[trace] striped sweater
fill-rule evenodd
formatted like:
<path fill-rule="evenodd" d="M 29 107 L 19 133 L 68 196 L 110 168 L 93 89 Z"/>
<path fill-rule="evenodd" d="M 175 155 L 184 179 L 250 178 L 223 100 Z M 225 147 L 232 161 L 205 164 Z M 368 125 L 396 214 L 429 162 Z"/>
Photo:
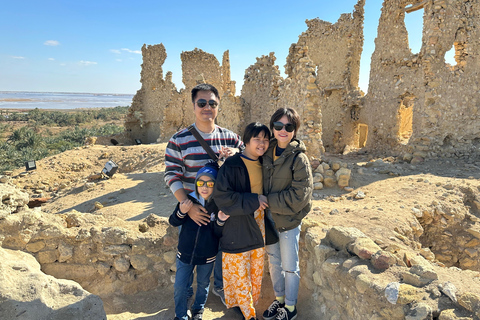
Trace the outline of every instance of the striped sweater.
<path fill-rule="evenodd" d="M 194 183 L 198 170 L 211 160 L 210 156 L 206 152 L 190 131 L 186 127 L 172 136 L 167 145 L 165 153 L 165 163 L 166 167 L 164 177 L 167 184 L 173 193 L 182 188 L 188 193 L 194 191 Z M 213 133 L 204 133 L 198 130 L 200 134 L 216 154 L 218 154 L 222 146 L 236 148 L 244 146 L 239 136 L 231 131 L 216 125 Z"/>

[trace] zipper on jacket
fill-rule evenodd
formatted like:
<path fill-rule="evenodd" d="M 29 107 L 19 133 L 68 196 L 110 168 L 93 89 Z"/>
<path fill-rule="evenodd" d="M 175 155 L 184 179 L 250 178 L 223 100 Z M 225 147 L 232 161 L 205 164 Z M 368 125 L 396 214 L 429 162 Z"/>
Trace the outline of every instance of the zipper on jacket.
<path fill-rule="evenodd" d="M 198 227 L 197 232 L 195 239 L 195 241 L 194 246 L 192 251 L 192 255 L 191 259 L 190 264 L 193 264 L 194 257 L 196 248 L 197 246 L 198 240 L 200 229 L 202 227 Z"/>

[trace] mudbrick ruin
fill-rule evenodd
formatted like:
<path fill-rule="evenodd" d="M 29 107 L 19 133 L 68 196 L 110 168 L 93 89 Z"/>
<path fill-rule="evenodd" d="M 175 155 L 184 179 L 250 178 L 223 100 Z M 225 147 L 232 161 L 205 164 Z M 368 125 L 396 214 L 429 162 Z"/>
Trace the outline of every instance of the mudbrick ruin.
<path fill-rule="evenodd" d="M 224 53 L 221 63 L 213 55 L 198 49 L 181 54 L 184 89 L 178 91 L 172 81 L 172 73 L 161 70 L 168 53 L 162 44 L 144 46 L 140 88 L 135 96 L 125 123 L 125 133 L 119 141 L 132 145 L 134 139 L 140 139 L 144 144 L 165 142 L 178 130 L 192 123 L 190 92 L 197 83 L 211 83 L 219 89 L 222 102 L 217 123 L 239 133 L 251 121 L 268 123 L 270 115 L 279 107 L 295 106 L 304 121 L 298 137 L 305 141 L 315 174 L 315 198 L 325 188 L 338 188 L 350 194 L 331 201 L 361 201 L 367 195 L 351 186 L 351 174 L 365 175 L 372 172 L 398 177 L 405 170 L 381 159 L 353 167 L 346 163 L 325 160 L 325 155 L 372 154 L 395 157 L 412 167 L 429 159 L 459 159 L 467 169 L 478 168 L 480 152 L 480 0 L 390 0 L 383 3 L 371 66 L 368 94 L 364 94 L 358 87 L 360 63 L 363 41 L 364 0 L 359 0 L 352 14 L 343 14 L 334 24 L 317 19 L 307 20 L 307 29 L 290 48 L 285 67 L 286 78 L 281 77 L 274 53 L 260 57 L 246 70 L 241 94 L 237 97 L 235 83 L 230 78 L 229 51 Z M 427 194 L 426 184 L 441 191 L 436 200 L 412 206 L 409 215 L 397 215 L 390 237 L 375 236 L 382 228 L 381 218 L 366 207 L 362 209 L 367 221 L 355 227 L 341 226 L 326 227 L 314 219 L 307 219 L 302 227 L 301 244 L 302 289 L 311 293 L 309 307 L 323 319 L 419 319 L 480 319 L 480 185 L 477 179 L 464 180 L 457 184 L 442 182 L 420 177 L 410 183 Z M 74 283 L 54 283 L 58 290 L 77 297 L 89 297 L 71 308 L 60 308 L 73 319 L 84 319 L 74 314 L 88 309 L 99 319 L 105 318 L 97 300 L 90 293 L 105 298 L 115 293 L 129 295 L 171 284 L 175 258 L 177 230 L 168 226 L 167 218 L 150 215 L 130 228 L 95 214 L 84 214 L 74 210 L 53 217 L 41 210 L 27 209 L 28 195 L 17 187 L 12 187 L 12 176 L 1 179 L 0 237 L 2 261 L 16 259 L 23 262 L 9 268 L 20 274 L 38 268 L 33 260 L 28 266 L 21 250 L 34 256 L 45 273 L 57 278 L 75 280 L 82 288 L 77 288 Z M 423 39 L 420 53 L 412 54 L 404 21 L 406 14 L 423 9 Z M 0 311 L 14 319 L 21 311 L 15 303 L 23 298 L 20 291 L 8 296 L 1 294 Z M 454 48 L 456 65 L 445 64 L 445 53 Z M 141 159 L 126 161 L 121 167 L 126 168 L 145 161 L 146 155 Z M 1 272 L 0 289 L 6 288 L 7 273 Z M 126 154 L 136 146 L 123 146 Z M 60 180 L 57 189 L 68 189 Z M 90 182 L 84 189 L 95 188 L 95 183 Z M 322 209 L 315 207 L 311 215 Z M 376 206 L 376 212 L 385 210 Z"/>

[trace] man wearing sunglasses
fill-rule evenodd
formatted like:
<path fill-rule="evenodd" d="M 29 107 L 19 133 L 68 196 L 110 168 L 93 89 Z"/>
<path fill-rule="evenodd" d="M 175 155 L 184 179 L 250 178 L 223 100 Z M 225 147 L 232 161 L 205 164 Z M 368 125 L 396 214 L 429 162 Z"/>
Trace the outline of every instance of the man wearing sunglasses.
<path fill-rule="evenodd" d="M 196 174 L 211 158 L 191 132 L 186 128 L 174 134 L 167 145 L 165 153 L 165 181 L 177 200 L 181 202 L 187 199 L 187 195 L 195 189 L 194 185 Z M 217 116 L 220 99 L 218 91 L 215 87 L 209 84 L 199 84 L 193 88 L 191 94 L 195 119 L 194 126 L 207 143 L 220 158 L 226 158 L 238 152 L 244 146 L 239 136 L 231 131 L 214 124 Z M 207 225 L 210 221 L 210 217 L 202 206 L 195 205 L 187 212 L 190 218 L 199 225 Z M 214 270 L 214 286 L 213 293 L 221 297 L 223 303 L 223 282 L 221 272 L 221 253 Z"/>

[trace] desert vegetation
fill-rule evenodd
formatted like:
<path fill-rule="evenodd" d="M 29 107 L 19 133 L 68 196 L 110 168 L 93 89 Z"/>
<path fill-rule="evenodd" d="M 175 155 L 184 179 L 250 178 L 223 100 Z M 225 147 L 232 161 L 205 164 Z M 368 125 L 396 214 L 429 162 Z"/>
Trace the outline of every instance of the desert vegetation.
<path fill-rule="evenodd" d="M 118 107 L 111 108 L 87 109 L 60 111 L 47 111 L 36 108 L 27 112 L 0 110 L 0 172 L 11 170 L 24 166 L 25 161 L 37 160 L 83 145 L 86 137 L 91 136 L 102 136 L 111 135 L 123 132 L 123 119 L 129 107 Z"/>

